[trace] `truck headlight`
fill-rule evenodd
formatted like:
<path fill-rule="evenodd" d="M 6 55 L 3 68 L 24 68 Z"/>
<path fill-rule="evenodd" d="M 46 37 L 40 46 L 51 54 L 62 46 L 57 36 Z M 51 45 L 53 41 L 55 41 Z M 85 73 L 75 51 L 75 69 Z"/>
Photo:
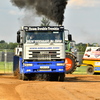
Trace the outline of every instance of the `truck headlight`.
<path fill-rule="evenodd" d="M 65 66 L 65 63 L 57 63 L 57 66 Z"/>
<path fill-rule="evenodd" d="M 24 66 L 33 66 L 33 64 L 24 64 Z"/>

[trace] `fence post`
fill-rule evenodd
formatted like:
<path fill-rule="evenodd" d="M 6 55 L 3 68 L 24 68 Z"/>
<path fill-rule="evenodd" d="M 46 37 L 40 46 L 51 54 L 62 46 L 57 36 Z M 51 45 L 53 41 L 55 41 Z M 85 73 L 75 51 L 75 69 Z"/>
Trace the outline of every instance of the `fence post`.
<path fill-rule="evenodd" d="M 4 74 L 5 72 L 7 60 L 7 50 L 5 48 L 5 50 L 4 57 L 5 55 L 4 59 L 5 65 L 4 70 Z"/>

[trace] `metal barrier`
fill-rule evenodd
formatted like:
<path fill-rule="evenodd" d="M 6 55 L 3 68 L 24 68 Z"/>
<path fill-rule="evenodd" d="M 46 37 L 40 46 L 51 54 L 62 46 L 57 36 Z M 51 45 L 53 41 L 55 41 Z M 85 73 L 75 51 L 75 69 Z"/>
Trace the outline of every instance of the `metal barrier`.
<path fill-rule="evenodd" d="M 3 49 L 5 50 L 0 50 L 0 73 L 12 73 L 13 63 L 14 50 L 8 49 Z"/>

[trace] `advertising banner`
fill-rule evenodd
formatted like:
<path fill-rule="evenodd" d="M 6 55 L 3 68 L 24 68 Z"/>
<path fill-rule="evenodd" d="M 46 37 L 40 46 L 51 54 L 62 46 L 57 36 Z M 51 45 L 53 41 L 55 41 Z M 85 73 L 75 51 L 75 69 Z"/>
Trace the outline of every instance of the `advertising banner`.
<path fill-rule="evenodd" d="M 94 60 L 100 60 L 100 47 L 87 47 L 83 57 L 83 59 Z"/>

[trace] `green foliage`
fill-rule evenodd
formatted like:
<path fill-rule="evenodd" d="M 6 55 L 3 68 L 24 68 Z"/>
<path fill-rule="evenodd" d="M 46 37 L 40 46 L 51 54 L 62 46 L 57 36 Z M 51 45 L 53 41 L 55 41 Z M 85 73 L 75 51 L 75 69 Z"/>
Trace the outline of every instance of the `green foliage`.
<path fill-rule="evenodd" d="M 0 43 L 0 49 L 14 49 L 17 45 L 17 43 L 13 43 L 13 42 L 8 43 L 3 40 L 1 40 Z"/>
<path fill-rule="evenodd" d="M 8 47 L 8 43 L 0 43 L 0 49 L 7 49 Z"/>
<path fill-rule="evenodd" d="M 99 43 L 92 43 L 94 44 L 86 43 L 79 43 L 75 45 L 77 46 L 76 47 L 79 52 L 85 52 L 87 46 L 92 47 L 100 46 L 97 44 Z"/>
<path fill-rule="evenodd" d="M 5 41 L 3 40 L 1 40 L 0 43 L 5 43 Z"/>
<path fill-rule="evenodd" d="M 79 52 L 85 52 L 85 50 L 87 46 L 87 44 L 79 43 L 75 45 L 77 46 L 76 47 Z"/>
<path fill-rule="evenodd" d="M 15 43 L 10 42 L 9 45 L 9 49 L 14 49 L 16 46 L 17 48 L 17 45 L 19 44 Z"/>

